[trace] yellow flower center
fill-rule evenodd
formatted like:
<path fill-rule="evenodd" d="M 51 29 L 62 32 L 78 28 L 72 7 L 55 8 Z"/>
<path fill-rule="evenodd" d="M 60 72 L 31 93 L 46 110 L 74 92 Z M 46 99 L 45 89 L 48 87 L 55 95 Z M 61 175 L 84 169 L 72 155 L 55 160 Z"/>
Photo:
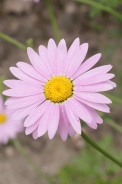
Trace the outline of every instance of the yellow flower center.
<path fill-rule="evenodd" d="M 7 118 L 5 114 L 0 114 L 0 124 L 4 124 L 5 123 Z"/>
<path fill-rule="evenodd" d="M 71 97 L 73 94 L 73 85 L 72 81 L 68 78 L 64 76 L 57 76 L 52 78 L 45 84 L 44 88 L 44 92 L 46 99 L 47 99 L 55 103 L 59 103 L 64 101 L 68 99 L 67 98 Z"/>

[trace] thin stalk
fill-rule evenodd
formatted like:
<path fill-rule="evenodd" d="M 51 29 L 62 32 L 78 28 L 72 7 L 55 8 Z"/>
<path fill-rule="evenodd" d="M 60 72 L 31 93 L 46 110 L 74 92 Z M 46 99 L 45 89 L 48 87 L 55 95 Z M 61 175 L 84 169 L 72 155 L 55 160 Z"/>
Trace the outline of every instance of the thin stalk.
<path fill-rule="evenodd" d="M 1 38 L 6 41 L 22 49 L 22 50 L 26 50 L 27 48 L 27 46 L 20 42 L 5 34 L 1 32 L 0 33 L 0 38 Z"/>
<path fill-rule="evenodd" d="M 20 143 L 17 139 L 13 139 L 12 142 L 18 151 L 23 157 L 26 161 L 32 168 L 39 177 L 44 179 L 50 184 L 54 184 L 54 183 L 51 178 L 43 173 L 40 169 L 31 159 L 25 151 Z"/>
<path fill-rule="evenodd" d="M 61 38 L 61 35 L 57 22 L 54 12 L 52 5 L 50 1 L 51 0 L 45 0 L 45 1 L 47 8 L 51 23 L 55 34 L 56 39 L 58 42 Z"/>
<path fill-rule="evenodd" d="M 101 4 L 97 2 L 89 0 L 76 0 L 77 2 L 81 2 L 89 5 L 99 9 L 105 11 L 110 14 L 112 15 L 121 21 L 122 21 L 122 15 L 116 11 L 109 7 Z"/>
<path fill-rule="evenodd" d="M 106 157 L 108 158 L 122 168 L 122 163 L 112 156 L 107 152 L 100 147 L 91 139 L 82 131 L 82 134 L 81 135 L 86 142 L 87 142 L 98 151 Z"/>
<path fill-rule="evenodd" d="M 107 117 L 106 116 L 105 120 L 108 125 L 109 125 L 117 131 L 122 134 L 122 127 L 116 123 L 111 119 Z"/>

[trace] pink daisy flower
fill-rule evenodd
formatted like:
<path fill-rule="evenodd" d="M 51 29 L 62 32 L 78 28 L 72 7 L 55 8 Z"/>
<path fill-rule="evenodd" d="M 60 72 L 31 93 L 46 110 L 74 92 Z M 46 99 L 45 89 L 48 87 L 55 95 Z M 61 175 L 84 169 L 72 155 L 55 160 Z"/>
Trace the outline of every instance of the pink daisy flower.
<path fill-rule="evenodd" d="M 5 102 L 6 106 L 7 104 L 9 108 L 17 110 L 16 111 L 13 116 L 13 119 L 18 120 L 26 117 L 24 124 L 26 128 L 26 134 L 32 134 L 35 140 L 47 132 L 50 139 L 52 139 L 58 130 L 62 140 L 66 140 L 68 135 L 73 136 L 75 135 L 75 133 L 81 134 L 81 126 L 80 119 L 84 121 L 87 125 L 94 129 L 97 129 L 97 124 L 101 124 L 103 122 L 101 118 L 96 111 L 97 110 L 104 112 L 109 112 L 109 108 L 106 104 L 111 103 L 111 100 L 98 92 L 107 91 L 114 88 L 117 85 L 113 82 L 109 80 L 114 77 L 114 74 L 108 73 L 112 67 L 111 65 L 106 65 L 91 69 L 98 61 L 102 55 L 100 53 L 95 55 L 84 61 L 87 53 L 88 47 L 87 43 L 80 45 L 79 38 L 76 38 L 67 52 L 66 40 L 62 39 L 59 43 L 57 47 L 53 39 L 49 40 L 47 48 L 42 45 L 39 46 L 39 55 L 31 48 L 27 49 L 28 56 L 32 65 L 22 62 L 18 62 L 16 67 L 11 67 L 10 70 L 14 76 L 20 80 L 7 80 L 3 82 L 10 88 L 2 93 L 5 95 L 13 97 Z"/>
<path fill-rule="evenodd" d="M 3 101 L 2 96 L 0 96 L 0 144 L 7 144 L 9 140 L 14 138 L 16 137 L 18 133 L 23 131 L 22 121 L 20 120 L 17 121 L 17 122 L 11 119 L 13 112 L 13 110 L 8 109 L 4 106 L 4 102 Z"/>

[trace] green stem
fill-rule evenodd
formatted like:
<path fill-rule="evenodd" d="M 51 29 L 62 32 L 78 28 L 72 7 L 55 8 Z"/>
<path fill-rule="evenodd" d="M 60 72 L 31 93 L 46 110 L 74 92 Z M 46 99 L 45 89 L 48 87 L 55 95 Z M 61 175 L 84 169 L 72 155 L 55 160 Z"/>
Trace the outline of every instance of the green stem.
<path fill-rule="evenodd" d="M 77 2 L 81 2 L 89 5 L 99 9 L 105 11 L 110 14 L 114 16 L 120 20 L 121 22 L 122 20 L 122 15 L 116 11 L 109 7 L 101 4 L 97 2 L 89 0 L 76 0 Z"/>
<path fill-rule="evenodd" d="M 33 169 L 37 175 L 41 178 L 45 179 L 49 184 L 54 184 L 54 183 L 50 177 L 41 172 L 40 168 L 34 163 L 25 151 L 20 143 L 17 139 L 13 139 L 12 142 L 18 151 L 23 157 L 27 162 Z"/>
<path fill-rule="evenodd" d="M 108 125 L 109 125 L 117 131 L 122 134 L 122 127 L 116 123 L 111 119 L 108 117 L 106 117 L 105 120 Z"/>
<path fill-rule="evenodd" d="M 119 166 L 122 167 L 122 163 L 117 160 L 117 159 L 113 157 L 108 153 L 100 147 L 92 140 L 82 131 L 82 134 L 81 135 L 85 141 L 86 141 L 98 151 L 105 156 L 115 163 Z"/>
<path fill-rule="evenodd" d="M 6 41 L 24 50 L 28 49 L 27 48 L 27 46 L 16 40 L 5 34 L 1 32 L 0 33 L 0 38 L 1 38 Z"/>
<path fill-rule="evenodd" d="M 56 39 L 58 42 L 61 38 L 60 30 L 59 29 L 56 18 L 55 17 L 54 11 L 52 6 L 50 0 L 45 0 L 45 1 L 47 8 L 51 23 L 56 37 Z"/>

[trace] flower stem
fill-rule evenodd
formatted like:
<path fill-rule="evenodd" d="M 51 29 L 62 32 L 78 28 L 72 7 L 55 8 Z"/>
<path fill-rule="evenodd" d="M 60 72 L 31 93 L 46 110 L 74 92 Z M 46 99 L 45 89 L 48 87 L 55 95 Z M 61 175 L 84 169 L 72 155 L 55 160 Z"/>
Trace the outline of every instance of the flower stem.
<path fill-rule="evenodd" d="M 54 12 L 53 8 L 51 4 L 50 0 L 45 0 L 45 1 L 47 8 L 51 23 L 55 34 L 56 39 L 58 42 L 61 38 L 61 35 L 57 22 Z"/>
<path fill-rule="evenodd" d="M 101 116 L 105 121 L 105 122 L 117 131 L 122 134 L 122 127 L 118 124 L 113 121 L 108 114 L 105 114 L 101 112 L 100 114 Z M 120 98 L 120 100 L 121 100 L 121 99 Z"/>
<path fill-rule="evenodd" d="M 44 179 L 50 184 L 54 184 L 54 183 L 50 177 L 43 173 L 40 169 L 31 159 L 28 155 L 23 148 L 21 144 L 17 139 L 13 139 L 12 142 L 18 151 L 23 157 L 32 168 L 39 177 Z"/>
<path fill-rule="evenodd" d="M 28 49 L 27 48 L 27 46 L 20 42 L 15 39 L 14 39 L 11 37 L 1 32 L 0 33 L 0 38 L 1 38 L 6 41 L 24 50 Z"/>
<path fill-rule="evenodd" d="M 115 163 L 122 168 L 122 163 L 112 156 L 107 152 L 100 147 L 92 140 L 82 131 L 82 134 L 81 135 L 85 141 L 86 141 L 98 151 L 105 156 Z"/>

